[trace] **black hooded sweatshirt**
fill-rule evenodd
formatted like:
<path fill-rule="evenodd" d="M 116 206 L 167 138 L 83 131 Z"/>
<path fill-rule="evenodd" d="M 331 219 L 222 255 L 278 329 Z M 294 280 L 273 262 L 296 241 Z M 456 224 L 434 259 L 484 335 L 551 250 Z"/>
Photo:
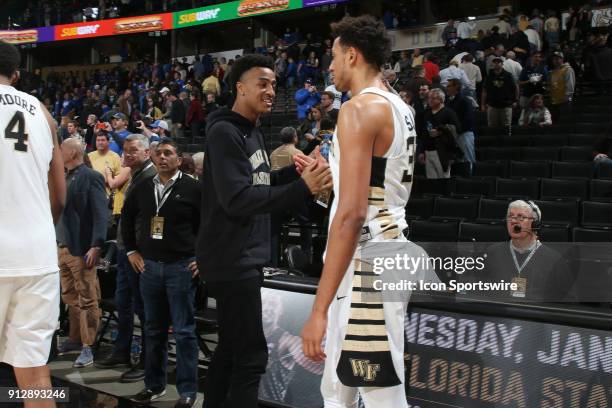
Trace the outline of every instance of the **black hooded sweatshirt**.
<path fill-rule="evenodd" d="M 225 108 L 216 111 L 207 118 L 206 132 L 208 139 L 205 151 L 203 178 L 202 207 L 200 229 L 196 246 L 196 257 L 203 279 L 208 282 L 235 281 L 259 276 L 262 267 L 270 261 L 271 248 L 270 213 L 305 206 L 311 193 L 292 165 L 272 173 L 261 130 L 242 115 Z"/>

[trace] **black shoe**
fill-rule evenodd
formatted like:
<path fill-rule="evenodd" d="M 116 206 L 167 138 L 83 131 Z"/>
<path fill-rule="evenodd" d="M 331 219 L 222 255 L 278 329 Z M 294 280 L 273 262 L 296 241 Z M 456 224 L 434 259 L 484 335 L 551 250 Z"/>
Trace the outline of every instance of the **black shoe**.
<path fill-rule="evenodd" d="M 197 395 L 195 396 L 183 396 L 178 400 L 174 406 L 174 408 L 189 408 L 193 407 L 197 400 Z"/>
<path fill-rule="evenodd" d="M 125 357 L 118 356 L 113 354 L 101 360 L 95 361 L 95 367 L 103 369 L 107 369 L 119 367 L 129 366 L 130 362 L 129 356 Z"/>
<path fill-rule="evenodd" d="M 141 381 L 144 380 L 145 376 L 145 371 L 139 366 L 135 366 L 121 375 L 120 380 L 120 382 L 124 383 L 128 383 Z"/>
<path fill-rule="evenodd" d="M 147 404 L 151 402 L 164 396 L 166 393 L 165 389 L 157 392 L 152 391 L 147 389 L 143 389 L 143 390 L 130 399 L 137 404 Z"/>

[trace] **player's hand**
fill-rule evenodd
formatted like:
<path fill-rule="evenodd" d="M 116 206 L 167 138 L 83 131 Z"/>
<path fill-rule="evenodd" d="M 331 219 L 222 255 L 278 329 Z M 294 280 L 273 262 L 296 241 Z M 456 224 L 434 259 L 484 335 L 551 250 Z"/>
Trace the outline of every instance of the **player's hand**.
<path fill-rule="evenodd" d="M 296 167 L 296 171 L 301 175 L 303 171 L 304 168 L 314 163 L 315 159 L 313 157 L 304 155 L 303 153 L 299 153 L 294 155 L 293 156 L 293 160 Z M 319 148 L 318 145 L 315 150 Z"/>
<path fill-rule="evenodd" d="M 98 247 L 93 247 L 89 249 L 89 250 L 85 255 L 85 264 L 87 269 L 93 268 L 98 262 L 100 254 L 100 248 Z"/>
<path fill-rule="evenodd" d="M 145 267 L 144 260 L 141 255 L 137 250 L 129 255 L 128 254 L 128 259 L 132 267 L 136 273 L 142 273 L 145 271 Z"/>
<path fill-rule="evenodd" d="M 326 357 L 326 356 L 323 350 L 322 343 L 324 334 L 327 327 L 327 317 L 325 313 L 318 313 L 312 312 L 301 333 L 302 343 L 302 347 L 304 355 L 314 361 L 323 361 Z"/>
<path fill-rule="evenodd" d="M 192 275 L 192 278 L 194 278 L 199 275 L 199 270 L 196 261 L 192 261 L 188 266 L 188 268 L 190 271 Z"/>
<path fill-rule="evenodd" d="M 332 183 L 332 177 L 331 172 L 327 163 L 322 164 L 320 161 L 315 161 L 314 163 L 304 168 L 301 177 L 302 178 L 313 195 L 330 188 Z"/>

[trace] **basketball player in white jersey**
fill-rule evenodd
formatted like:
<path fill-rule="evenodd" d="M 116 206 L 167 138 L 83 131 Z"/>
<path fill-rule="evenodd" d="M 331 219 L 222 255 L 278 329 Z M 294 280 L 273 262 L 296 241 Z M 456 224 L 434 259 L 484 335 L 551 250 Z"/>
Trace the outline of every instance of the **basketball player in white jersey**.
<path fill-rule="evenodd" d="M 335 199 L 331 209 L 329 234 L 323 271 L 310 317 L 302 332 L 304 354 L 315 361 L 326 360 L 321 389 L 326 407 L 357 407 L 359 394 L 368 408 L 407 408 L 404 380 L 404 323 L 407 301 L 383 302 L 381 293 L 374 293 L 371 297 L 361 296 L 367 287 L 366 281 L 375 275 L 361 256 L 366 246 L 382 248 L 385 256 L 394 257 L 394 253 L 385 253 L 387 243 L 397 244 L 413 255 L 419 248 L 404 237 L 403 231 L 407 226 L 404 209 L 409 197 L 412 180 L 416 136 L 413 116 L 407 105 L 385 85 L 380 69 L 390 52 L 390 43 L 382 23 L 369 16 L 347 17 L 332 26 L 335 38 L 333 46 L 333 61 L 330 68 L 336 88 L 341 92 L 350 91 L 354 97 L 342 105 L 329 156 L 329 163 L 332 171 Z M 326 332 L 325 351 L 321 345 Z"/>
<path fill-rule="evenodd" d="M 59 217 L 63 208 L 66 192 L 63 162 L 56 136 L 56 125 L 45 107 L 35 97 L 16 90 L 12 85 L 18 80 L 19 51 L 13 46 L 0 39 L 0 361 L 13 366 L 18 385 L 22 390 L 33 389 L 47 389 L 51 387 L 50 374 L 47 364 L 52 338 L 58 321 L 60 293 L 59 272 L 54 223 Z M 53 400 L 25 401 L 25 407 L 55 407 Z"/>

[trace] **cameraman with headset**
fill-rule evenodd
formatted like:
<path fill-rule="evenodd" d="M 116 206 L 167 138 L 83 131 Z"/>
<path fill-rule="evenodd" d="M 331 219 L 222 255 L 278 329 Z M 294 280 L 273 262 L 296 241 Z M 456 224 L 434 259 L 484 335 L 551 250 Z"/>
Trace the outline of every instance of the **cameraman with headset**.
<path fill-rule="evenodd" d="M 510 203 L 508 209 L 506 219 L 506 226 L 510 238 L 510 242 L 501 242 L 488 248 L 483 275 L 476 276 L 476 280 L 491 282 L 510 282 L 516 284 L 517 289 L 501 292 L 482 293 L 488 297 L 492 296 L 500 297 L 504 299 L 521 300 L 540 302 L 559 302 L 576 301 L 571 291 L 574 278 L 569 269 L 566 261 L 561 254 L 538 240 L 539 231 L 542 225 L 542 214 L 538 206 L 532 201 L 517 200 Z"/>

